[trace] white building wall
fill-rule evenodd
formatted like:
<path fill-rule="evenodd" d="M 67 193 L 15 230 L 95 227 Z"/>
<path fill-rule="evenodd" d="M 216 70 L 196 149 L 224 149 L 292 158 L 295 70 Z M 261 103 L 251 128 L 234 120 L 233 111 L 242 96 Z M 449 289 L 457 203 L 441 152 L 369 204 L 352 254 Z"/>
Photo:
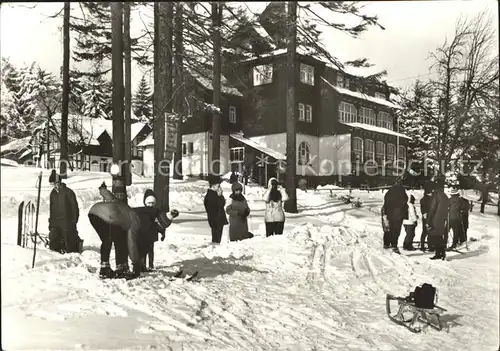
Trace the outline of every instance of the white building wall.
<path fill-rule="evenodd" d="M 351 139 L 350 134 L 342 134 L 344 135 L 323 136 L 319 138 L 319 156 L 320 160 L 319 165 L 319 176 L 342 175 L 348 175 L 351 171 Z"/>
<path fill-rule="evenodd" d="M 208 155 L 208 148 L 206 144 L 207 136 L 207 132 L 201 132 L 203 133 L 186 134 L 182 136 L 182 142 L 186 144 L 186 149 L 188 143 L 191 142 L 193 143 L 193 154 L 184 155 L 182 159 L 182 171 L 183 175 L 191 176 L 193 175 L 206 174 L 208 167 L 207 161 Z"/>
<path fill-rule="evenodd" d="M 252 137 L 248 138 L 250 139 L 269 148 L 270 148 L 285 155 L 286 153 L 286 133 L 279 133 L 277 134 L 272 134 L 260 136 Z"/>
<path fill-rule="evenodd" d="M 145 177 L 153 177 L 154 175 L 154 149 L 153 145 L 142 148 L 144 149 L 143 150 L 143 173 Z"/>
<path fill-rule="evenodd" d="M 302 134 L 296 134 L 297 161 L 299 158 L 299 146 L 302 142 L 306 142 L 309 146 L 310 156 L 310 160 L 308 165 L 299 165 L 297 162 L 297 175 L 306 176 L 315 176 L 319 175 L 319 165 L 320 161 L 319 148 L 319 137 Z"/>

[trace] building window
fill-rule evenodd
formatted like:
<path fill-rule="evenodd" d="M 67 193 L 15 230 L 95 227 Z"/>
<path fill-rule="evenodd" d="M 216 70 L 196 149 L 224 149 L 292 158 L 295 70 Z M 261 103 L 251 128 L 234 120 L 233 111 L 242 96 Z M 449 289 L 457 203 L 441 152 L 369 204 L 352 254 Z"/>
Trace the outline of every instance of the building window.
<path fill-rule="evenodd" d="M 344 87 L 348 89 L 350 88 L 350 81 L 348 77 L 345 77 L 344 83 Z"/>
<path fill-rule="evenodd" d="M 393 130 L 393 125 L 392 118 L 390 114 L 386 112 L 380 111 L 378 114 L 378 121 L 377 125 L 384 128 L 388 129 Z"/>
<path fill-rule="evenodd" d="M 301 64 L 300 67 L 300 81 L 305 84 L 314 85 L 314 67 L 305 64 Z"/>
<path fill-rule="evenodd" d="M 187 152 L 190 156 L 191 155 L 194 153 L 194 147 L 193 142 L 188 142 L 187 145 L 188 146 L 187 149 L 188 149 Z"/>
<path fill-rule="evenodd" d="M 363 162 L 363 140 L 360 138 L 356 137 L 354 138 L 353 139 L 353 152 L 355 156 L 355 161 L 358 161 Z"/>
<path fill-rule="evenodd" d="M 340 102 L 339 107 L 339 116 L 340 122 L 350 123 L 354 123 L 357 122 L 357 111 L 354 105 L 344 102 Z"/>
<path fill-rule="evenodd" d="M 375 125 L 375 123 L 376 117 L 375 119 L 375 114 L 372 109 L 361 107 L 360 112 L 360 123 L 368 124 L 371 125 Z"/>
<path fill-rule="evenodd" d="M 272 83 L 273 70 L 273 66 L 271 65 L 261 65 L 253 68 L 253 76 L 254 86 Z"/>
<path fill-rule="evenodd" d="M 299 153 L 298 158 L 298 164 L 301 165 L 306 165 L 309 163 L 310 157 L 310 147 L 307 142 L 302 142 L 299 144 L 298 153 Z"/>
<path fill-rule="evenodd" d="M 187 153 L 187 145 L 186 143 L 182 143 L 182 155 L 186 155 Z"/>
<path fill-rule="evenodd" d="M 337 73 L 337 78 L 336 85 L 339 87 L 343 87 L 344 85 L 344 77 L 341 73 Z"/>
<path fill-rule="evenodd" d="M 299 117 L 299 121 L 305 121 L 305 105 L 303 103 L 299 103 L 298 105 Z"/>
<path fill-rule="evenodd" d="M 405 163 L 406 165 L 406 149 L 405 147 L 400 145 L 399 148 L 398 154 L 398 158 L 399 160 L 403 160 Z"/>
<path fill-rule="evenodd" d="M 395 152 L 396 148 L 395 145 L 391 144 L 388 144 L 387 147 L 387 161 L 388 161 L 392 164 L 394 163 L 395 159 Z"/>
<path fill-rule="evenodd" d="M 386 95 L 384 93 L 376 92 L 375 93 L 375 98 L 377 98 L 381 99 L 386 100 Z"/>
<path fill-rule="evenodd" d="M 305 118 L 306 122 L 311 123 L 312 123 L 312 106 L 310 105 L 306 105 L 305 114 Z"/>
<path fill-rule="evenodd" d="M 231 163 L 236 162 L 244 162 L 245 151 L 244 147 L 235 147 L 230 149 L 230 161 Z"/>
<path fill-rule="evenodd" d="M 376 144 L 376 161 L 379 165 L 383 165 L 383 164 L 385 161 L 385 145 L 383 142 L 379 141 L 377 141 Z"/>
<path fill-rule="evenodd" d="M 364 158 L 366 161 L 375 159 L 375 144 L 373 140 L 368 139 L 366 140 L 365 141 Z"/>
<path fill-rule="evenodd" d="M 229 106 L 229 122 L 233 124 L 236 124 L 236 107 L 232 106 Z"/>

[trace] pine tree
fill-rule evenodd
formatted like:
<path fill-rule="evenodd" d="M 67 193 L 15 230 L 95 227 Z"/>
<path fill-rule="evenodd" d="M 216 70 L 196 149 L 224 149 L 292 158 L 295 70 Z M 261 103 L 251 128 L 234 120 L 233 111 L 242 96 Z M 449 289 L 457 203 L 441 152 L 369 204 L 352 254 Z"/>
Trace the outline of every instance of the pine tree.
<path fill-rule="evenodd" d="M 21 108 L 23 113 L 20 117 L 24 119 L 25 124 L 29 129 L 37 126 L 48 117 L 52 117 L 60 107 L 61 103 L 61 82 L 52 74 L 42 69 L 34 62 L 29 68 L 23 71 L 21 85 L 21 89 L 18 95 Z"/>
<path fill-rule="evenodd" d="M 101 74 L 100 66 L 98 64 L 94 69 L 93 74 L 88 77 L 85 81 L 85 90 L 82 96 L 83 103 L 84 103 L 82 111 L 83 115 L 92 118 L 109 118 L 107 111 L 109 107 L 108 105 L 108 100 L 105 81 Z"/>
<path fill-rule="evenodd" d="M 134 115 L 142 121 L 151 122 L 152 114 L 152 93 L 150 88 L 144 76 L 143 76 L 140 82 L 136 92 L 133 99 L 133 107 Z"/>
<path fill-rule="evenodd" d="M 6 88 L 15 95 L 19 93 L 21 86 L 20 88 L 21 77 L 20 73 L 12 63 L 6 58 L 2 58 L 2 80 L 5 84 L 5 88 Z"/>
<path fill-rule="evenodd" d="M 4 81 L 3 80 L 1 85 L 0 110 L 0 130 L 1 138 L 0 143 L 3 144 L 8 141 L 9 137 L 16 137 L 20 136 L 27 131 L 26 126 L 22 124 L 23 120 L 19 118 L 16 106 L 16 99 L 14 93 L 8 89 Z"/>

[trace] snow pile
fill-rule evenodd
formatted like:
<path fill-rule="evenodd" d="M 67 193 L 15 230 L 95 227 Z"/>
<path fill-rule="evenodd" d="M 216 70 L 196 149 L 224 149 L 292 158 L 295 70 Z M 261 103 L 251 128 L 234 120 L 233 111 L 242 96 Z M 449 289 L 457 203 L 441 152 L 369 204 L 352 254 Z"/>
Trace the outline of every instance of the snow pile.
<path fill-rule="evenodd" d="M 336 185 L 328 184 L 324 186 L 318 185 L 316 188 L 316 190 L 348 190 L 344 188 Z"/>
<path fill-rule="evenodd" d="M 4 158 L 0 158 L 0 164 L 3 166 L 18 167 L 19 165 L 16 161 Z"/>

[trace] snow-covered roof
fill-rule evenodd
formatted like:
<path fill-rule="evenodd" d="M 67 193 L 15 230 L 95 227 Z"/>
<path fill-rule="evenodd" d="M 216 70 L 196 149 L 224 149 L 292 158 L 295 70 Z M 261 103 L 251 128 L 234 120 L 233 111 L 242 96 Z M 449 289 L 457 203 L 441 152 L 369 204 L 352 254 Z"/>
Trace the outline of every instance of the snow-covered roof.
<path fill-rule="evenodd" d="M 93 145 L 97 146 L 100 145 L 98 139 L 105 131 L 112 139 L 113 135 L 113 121 L 102 118 L 94 118 L 78 115 L 69 114 L 68 119 L 68 140 L 75 143 L 79 142 L 83 138 L 88 145 Z M 134 140 L 140 132 L 147 124 L 142 122 L 136 122 L 131 124 L 131 139 Z M 51 117 L 59 133 L 61 132 L 60 127 L 61 113 L 57 113 Z M 45 129 L 46 127 L 46 121 L 42 125 L 34 130 Z"/>
<path fill-rule="evenodd" d="M 411 140 L 411 137 L 409 137 L 401 133 L 396 132 L 388 129 L 377 126 L 360 123 L 357 122 L 353 123 L 347 123 L 343 122 L 342 124 L 355 128 L 360 128 L 366 130 L 375 132 L 380 133 L 397 136 Z"/>
<path fill-rule="evenodd" d="M 230 137 L 243 143 L 268 155 L 276 159 L 277 160 L 284 160 L 287 158 L 283 154 L 267 147 L 256 142 L 250 139 L 246 138 L 240 133 L 232 133 L 234 134 L 230 134 Z"/>
<path fill-rule="evenodd" d="M 154 145 L 153 133 L 150 133 L 142 142 L 138 144 L 138 147 L 145 147 L 149 146 Z"/>
<path fill-rule="evenodd" d="M 12 151 L 16 152 L 20 150 L 29 146 L 30 136 L 22 138 L 16 139 L 4 145 L 0 145 L 0 152 L 3 153 Z"/>
<path fill-rule="evenodd" d="M 205 88 L 213 92 L 212 79 L 211 81 L 212 73 L 207 71 L 206 74 L 202 75 L 198 73 L 193 70 L 188 68 L 189 74 Z M 226 77 L 221 73 L 221 93 L 237 96 L 243 96 L 243 94 L 236 88 L 230 85 Z"/>
<path fill-rule="evenodd" d="M 348 95 L 354 97 L 365 100 L 391 108 L 397 109 L 401 109 L 401 106 L 398 105 L 392 102 L 379 98 L 370 96 L 366 94 L 359 92 L 355 92 L 345 88 L 338 87 L 329 82 L 328 80 L 323 77 L 321 77 L 322 80 L 329 85 L 329 86 L 340 94 Z"/>

